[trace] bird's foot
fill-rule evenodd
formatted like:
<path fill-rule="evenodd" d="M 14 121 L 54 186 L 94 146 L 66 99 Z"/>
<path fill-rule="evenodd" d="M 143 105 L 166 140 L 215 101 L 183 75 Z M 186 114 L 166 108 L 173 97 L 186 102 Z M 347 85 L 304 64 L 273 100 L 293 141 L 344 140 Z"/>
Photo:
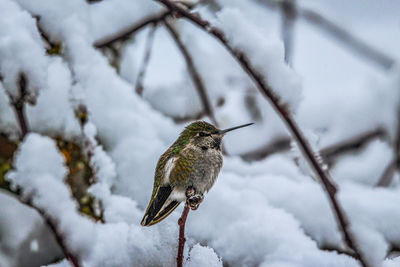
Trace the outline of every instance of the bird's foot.
<path fill-rule="evenodd" d="M 187 204 L 188 202 L 189 206 L 192 210 L 196 210 L 199 206 L 203 200 L 203 195 L 201 194 L 197 194 L 192 196 L 187 199 Z"/>
<path fill-rule="evenodd" d="M 203 194 L 200 194 L 196 192 L 197 190 L 193 187 L 191 186 L 187 188 L 186 193 L 186 202 L 189 207 L 193 210 L 196 210 L 199 206 L 203 200 Z"/>
<path fill-rule="evenodd" d="M 188 199 L 196 194 L 196 191 L 194 187 L 191 186 L 187 188 L 186 191 L 186 198 Z"/>

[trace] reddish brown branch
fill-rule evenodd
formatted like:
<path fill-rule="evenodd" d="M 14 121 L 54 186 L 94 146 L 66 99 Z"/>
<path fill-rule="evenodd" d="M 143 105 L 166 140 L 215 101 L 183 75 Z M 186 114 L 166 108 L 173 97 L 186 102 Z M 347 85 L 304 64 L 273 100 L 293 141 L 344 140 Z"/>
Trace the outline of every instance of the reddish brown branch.
<path fill-rule="evenodd" d="M 214 115 L 213 109 L 208 96 L 207 91 L 201 78 L 200 75 L 195 66 L 191 55 L 181 40 L 178 33 L 168 22 L 169 21 L 164 20 L 164 23 L 171 36 L 175 42 L 177 46 L 181 52 L 186 62 L 187 67 L 190 75 L 196 88 L 205 112 L 212 122 L 218 127 L 218 124 Z"/>
<path fill-rule="evenodd" d="M 370 266 L 366 260 L 362 257 L 356 244 L 355 239 L 350 232 L 347 218 L 343 210 L 336 199 L 337 187 L 333 182 L 328 173 L 324 171 L 313 151 L 311 147 L 293 118 L 288 108 L 283 104 L 270 86 L 266 81 L 267 77 L 263 77 L 252 65 L 249 59 L 242 51 L 231 46 L 222 30 L 211 25 L 208 21 L 204 20 L 197 14 L 191 13 L 184 8 L 169 0 L 156 0 L 163 4 L 172 11 L 177 13 L 186 18 L 205 31 L 219 40 L 222 44 L 238 62 L 246 73 L 250 76 L 260 91 L 270 102 L 286 124 L 311 167 L 319 178 L 327 193 L 344 237 L 346 244 L 353 250 L 356 257 L 364 267 Z"/>
<path fill-rule="evenodd" d="M 157 25 L 157 23 L 154 23 L 152 28 L 149 31 L 147 38 L 145 52 L 142 64 L 141 65 L 136 82 L 135 89 L 136 93 L 141 96 L 143 92 L 143 82 L 150 59 L 151 55 L 152 47 L 154 39 L 154 36 Z"/>
<path fill-rule="evenodd" d="M 123 41 L 128 39 L 136 32 L 147 26 L 152 24 L 157 23 L 165 18 L 171 14 L 169 11 L 164 11 L 160 13 L 155 15 L 150 16 L 134 24 L 110 36 L 108 36 L 95 42 L 94 45 L 97 48 L 102 48 L 110 45 L 118 41 Z"/>
<path fill-rule="evenodd" d="M 183 255 L 185 240 L 186 242 L 185 235 L 185 225 L 188 214 L 190 209 L 189 210 L 189 206 L 186 202 L 185 205 L 185 206 L 181 216 L 178 221 L 179 229 L 179 242 L 178 246 L 177 263 L 177 267 L 182 267 L 183 261 Z"/>

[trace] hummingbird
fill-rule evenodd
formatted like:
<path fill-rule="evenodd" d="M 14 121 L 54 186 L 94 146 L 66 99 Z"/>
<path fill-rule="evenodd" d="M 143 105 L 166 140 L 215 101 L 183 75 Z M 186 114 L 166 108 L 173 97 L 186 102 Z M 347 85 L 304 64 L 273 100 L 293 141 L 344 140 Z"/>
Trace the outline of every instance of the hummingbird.
<path fill-rule="evenodd" d="M 142 226 L 150 226 L 159 222 L 165 218 L 178 207 L 181 202 L 186 201 L 186 203 L 192 210 L 196 210 L 204 198 L 204 193 L 208 192 L 213 185 L 219 173 L 222 166 L 223 160 L 221 148 L 221 142 L 225 134 L 230 131 L 251 125 L 250 123 L 222 130 L 204 121 L 197 121 L 186 126 L 177 139 L 160 157 L 156 166 L 153 189 L 151 198 L 141 223 Z"/>

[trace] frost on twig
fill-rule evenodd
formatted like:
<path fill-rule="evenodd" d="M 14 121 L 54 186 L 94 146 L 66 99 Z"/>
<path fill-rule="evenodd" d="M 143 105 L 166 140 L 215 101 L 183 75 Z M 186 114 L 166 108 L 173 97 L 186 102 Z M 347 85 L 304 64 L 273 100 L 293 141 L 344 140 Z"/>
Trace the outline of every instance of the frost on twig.
<path fill-rule="evenodd" d="M 308 162 L 323 185 L 327 193 L 344 237 L 345 242 L 354 252 L 357 258 L 364 267 L 370 266 L 361 253 L 354 236 L 350 231 L 347 217 L 344 212 L 337 199 L 337 187 L 332 181 L 328 174 L 319 163 L 310 145 L 299 128 L 286 104 L 282 102 L 280 97 L 266 80 L 271 77 L 266 77 L 255 68 L 249 58 L 240 48 L 240 40 L 239 46 L 230 44 L 231 41 L 221 29 L 212 26 L 209 22 L 202 19 L 199 15 L 190 13 L 188 10 L 168 0 L 157 0 L 171 10 L 178 13 L 192 22 L 219 40 L 226 48 L 237 60 L 242 67 L 254 81 L 260 91 L 270 102 L 286 124 Z M 232 40 L 236 36 L 230 36 Z"/>

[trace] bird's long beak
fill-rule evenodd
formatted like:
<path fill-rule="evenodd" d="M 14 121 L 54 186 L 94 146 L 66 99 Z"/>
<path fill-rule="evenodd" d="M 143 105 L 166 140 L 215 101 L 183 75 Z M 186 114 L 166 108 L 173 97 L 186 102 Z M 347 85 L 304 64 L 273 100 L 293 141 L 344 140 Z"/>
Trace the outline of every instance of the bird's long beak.
<path fill-rule="evenodd" d="M 221 130 L 217 133 L 220 135 L 222 135 L 230 131 L 245 127 L 249 126 L 255 123 L 248 123 L 243 125 L 242 125 L 226 129 L 222 130 Z"/>

